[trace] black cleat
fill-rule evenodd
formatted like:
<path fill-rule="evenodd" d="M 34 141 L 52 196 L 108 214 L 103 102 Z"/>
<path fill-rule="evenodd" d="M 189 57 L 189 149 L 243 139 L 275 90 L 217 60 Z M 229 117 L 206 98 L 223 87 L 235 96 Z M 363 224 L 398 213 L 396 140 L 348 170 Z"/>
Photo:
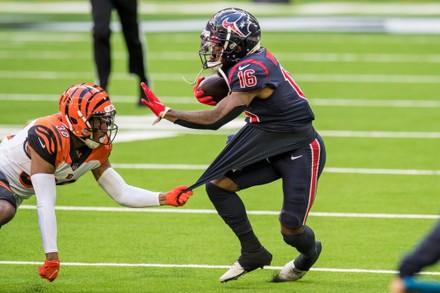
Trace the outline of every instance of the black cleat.
<path fill-rule="evenodd" d="M 248 272 L 250 272 L 256 269 L 261 268 L 267 265 L 270 265 L 272 258 L 272 254 L 263 247 L 259 251 L 251 253 L 247 252 L 242 252 L 242 254 L 236 262 L 232 266 L 227 272 L 220 277 L 219 281 L 223 283 L 232 280 L 237 280 L 241 276 Z"/>

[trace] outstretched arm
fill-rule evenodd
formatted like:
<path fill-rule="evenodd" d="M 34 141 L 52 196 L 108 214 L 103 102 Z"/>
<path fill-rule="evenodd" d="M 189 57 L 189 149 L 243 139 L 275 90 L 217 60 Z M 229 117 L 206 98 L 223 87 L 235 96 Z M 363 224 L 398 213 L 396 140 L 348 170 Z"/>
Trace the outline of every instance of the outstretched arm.
<path fill-rule="evenodd" d="M 112 198 L 121 205 L 136 208 L 164 205 L 183 206 L 192 194 L 192 191 L 188 191 L 184 192 L 188 186 L 179 186 L 168 192 L 156 192 L 128 185 L 125 181 L 111 166 L 110 162 L 107 160 L 102 166 L 92 171 L 96 180 L 99 184 L 106 192 Z"/>
<path fill-rule="evenodd" d="M 235 118 L 243 112 L 246 107 L 250 104 L 252 100 L 262 92 L 262 90 L 245 92 L 233 92 L 217 104 L 215 108 L 211 110 L 195 111 L 178 111 L 165 106 L 160 101 L 150 89 L 142 82 L 142 86 L 148 100 L 142 99 L 143 103 L 149 107 L 158 118 L 158 120 L 163 118 L 180 125 L 191 128 L 204 129 L 217 129 Z"/>

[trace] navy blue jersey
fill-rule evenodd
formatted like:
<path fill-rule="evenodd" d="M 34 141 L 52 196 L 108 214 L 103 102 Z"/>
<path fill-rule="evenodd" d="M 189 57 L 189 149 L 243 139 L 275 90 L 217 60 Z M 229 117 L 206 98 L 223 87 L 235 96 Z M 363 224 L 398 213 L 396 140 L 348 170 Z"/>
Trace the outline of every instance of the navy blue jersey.
<path fill-rule="evenodd" d="M 247 124 L 229 141 L 227 145 L 196 182 L 188 189 L 193 189 L 213 179 L 222 177 L 228 170 L 238 170 L 270 157 L 305 147 L 319 136 L 314 129 L 312 123 L 314 115 L 307 100 L 288 72 L 284 70 L 276 58 L 263 47 L 257 52 L 245 57 L 238 63 L 226 71 L 232 92 L 243 92 L 261 89 L 266 86 L 274 89 L 272 95 L 265 99 L 254 98 L 251 103 L 245 110 Z"/>
<path fill-rule="evenodd" d="M 228 81 L 233 92 L 242 92 L 260 89 L 267 86 L 274 89 L 273 95 L 265 99 L 254 98 L 250 105 L 245 109 L 246 122 L 255 124 L 253 126 L 272 132 L 300 132 L 310 127 L 311 122 L 314 120 L 314 115 L 305 96 L 290 74 L 285 70 L 274 56 L 266 49 L 262 47 L 259 51 L 244 58 L 238 63 L 227 71 Z"/>
<path fill-rule="evenodd" d="M 432 265 L 436 263 L 440 260 L 440 221 L 437 221 L 437 223 L 430 233 L 423 239 L 413 251 L 405 256 L 402 261 L 399 268 L 399 276 L 402 278 L 411 277 L 418 273 L 423 269 L 428 266 Z"/>

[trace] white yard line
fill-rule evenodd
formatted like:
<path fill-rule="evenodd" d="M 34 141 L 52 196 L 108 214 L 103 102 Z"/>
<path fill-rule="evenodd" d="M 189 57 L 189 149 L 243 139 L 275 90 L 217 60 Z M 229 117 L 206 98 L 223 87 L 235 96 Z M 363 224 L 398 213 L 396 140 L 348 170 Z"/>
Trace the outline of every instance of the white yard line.
<path fill-rule="evenodd" d="M 323 172 L 330 173 L 362 174 L 385 175 L 406 175 L 429 176 L 440 176 L 440 170 L 426 170 L 404 169 L 390 169 L 368 168 L 352 168 L 330 167 L 326 167 Z M 167 170 L 171 169 L 176 170 L 205 170 L 209 165 L 178 164 L 134 164 L 116 163 L 112 163 L 113 168 L 126 169 L 156 169 Z"/>
<path fill-rule="evenodd" d="M 436 16 L 440 15 L 440 4 L 436 3 L 315 3 L 288 5 L 281 5 L 262 3 L 240 3 L 240 7 L 256 15 L 264 31 L 299 31 L 354 32 L 369 32 L 419 34 L 440 34 L 440 21 Z M 166 32 L 199 31 L 206 23 L 206 16 L 226 7 L 236 5 L 232 2 L 191 3 L 163 2 L 141 3 L 139 10 L 141 15 L 172 13 L 181 14 L 199 14 L 201 19 L 190 19 L 155 21 L 143 21 L 140 28 L 145 32 Z M 41 13 L 48 14 L 53 13 L 90 14 L 90 4 L 83 1 L 63 1 L 46 3 L 25 1 L 2 1 L 1 12 L 12 14 L 16 13 L 23 14 L 29 13 L 36 14 Z M 72 22 L 44 23 L 40 22 L 33 24 L 26 29 L 35 29 L 51 31 L 91 31 L 91 22 Z M 113 24 L 114 30 L 119 28 Z M 23 20 L 17 19 L 18 24 Z"/>
<path fill-rule="evenodd" d="M 120 129 L 114 143 L 126 142 L 171 137 L 188 134 L 219 135 L 225 135 L 235 132 L 242 127 L 244 123 L 244 119 L 238 118 L 226 124 L 219 131 L 199 130 L 187 129 L 171 123 L 165 122 L 157 124 L 153 127 L 151 125 L 155 119 L 154 115 L 131 116 L 125 116 L 121 115 L 116 117 L 116 122 Z M 319 130 L 320 134 L 324 137 L 345 137 L 368 138 L 425 139 L 436 139 L 440 138 L 440 132 L 420 132 L 364 131 L 342 130 Z M 346 100 L 337 99 L 336 104 L 340 106 L 358 106 L 365 105 L 377 107 L 381 107 L 385 106 L 392 107 L 411 107 L 424 107 L 431 108 L 440 107 L 440 103 L 433 101 L 370 101 L 366 101 Z M 327 168 L 327 172 L 386 174 L 399 174 L 401 173 L 419 175 L 438 175 L 436 170 L 409 170 L 365 169 Z M 0 100 L 24 100 L 28 101 L 37 100 L 50 100 L 54 98 L 49 95 L 18 95 L 0 94 Z M 0 140 L 7 135 L 13 134 L 21 129 L 23 125 L 0 125 Z M 171 165 L 136 164 L 120 164 L 121 168 L 175 168 Z M 175 97 L 163 97 L 163 101 L 169 103 L 173 100 L 177 103 L 183 103 L 184 100 L 193 100 L 193 98 Z M 320 102 L 324 104 L 323 106 L 331 106 L 329 100 L 325 99 L 316 99 L 315 102 Z M 196 165 L 180 165 L 188 169 L 195 169 L 205 168 L 206 166 L 200 167 Z M 117 97 L 116 101 L 125 101 L 130 100 L 125 97 Z"/>
<path fill-rule="evenodd" d="M 295 73 L 295 79 L 299 82 L 320 82 L 343 83 L 386 83 L 409 84 L 415 83 L 418 84 L 434 84 L 438 85 L 440 82 L 440 75 L 396 75 L 390 74 L 386 75 L 380 74 L 327 74 L 305 73 Z M 7 79 L 26 79 L 49 80 L 93 78 L 93 72 L 76 72 L 42 71 L 0 71 L 0 78 Z M 154 80 L 171 81 L 182 81 L 182 77 L 190 77 L 196 75 L 193 73 L 183 73 L 179 74 L 171 73 L 151 73 L 152 79 Z M 125 73 L 117 73 L 117 72 L 113 74 L 113 79 L 124 80 L 134 80 L 134 77 Z"/>
<path fill-rule="evenodd" d="M 169 209 L 147 208 L 138 208 L 116 207 L 101 207 L 67 206 L 56 206 L 55 209 L 61 211 L 76 211 L 99 212 L 115 212 L 138 213 L 170 213 L 193 214 L 217 214 L 216 210 L 204 209 Z M 323 212 L 310 212 L 310 216 L 315 217 L 327 217 L 350 218 L 365 218 L 398 219 L 439 219 L 440 215 L 416 214 L 391 214 L 355 213 L 324 212 Z M 266 215 L 275 216 L 279 215 L 279 211 L 253 211 L 251 210 L 246 213 L 253 215 L 260 215 L 264 216 Z M 19 209 L 35 210 L 37 206 L 31 205 L 21 205 Z"/>
<path fill-rule="evenodd" d="M 351 98 L 350 99 L 332 98 L 310 98 L 309 100 L 312 105 L 320 106 L 341 107 L 370 107 L 413 108 L 440 108 L 440 101 L 436 100 L 371 100 Z M 57 102 L 59 98 L 57 94 L 33 94 L 11 93 L 0 93 L 0 101 L 52 101 Z M 168 103 L 185 104 L 196 104 L 195 98 L 187 96 L 161 96 L 161 100 Z M 122 103 L 128 103 L 132 104 L 133 100 L 126 96 L 122 96 L 112 95 L 111 98 L 113 102 Z"/>
<path fill-rule="evenodd" d="M 356 53 L 332 53 L 310 52 L 297 52 L 285 53 L 273 51 L 273 52 L 281 62 L 291 61 L 310 62 L 335 62 L 339 63 L 343 62 L 350 63 L 356 62 L 375 63 L 425 63 L 429 64 L 436 63 L 440 63 L 440 54 L 382 54 L 364 53 L 360 54 Z M 48 50 L 28 52 L 19 52 L 11 50 L 3 50 L 0 50 L 0 59 L 22 59 L 59 60 L 72 59 L 91 60 L 92 56 L 90 52 L 53 51 Z M 167 60 L 186 61 L 191 60 L 198 61 L 197 57 L 195 52 L 148 52 L 148 60 Z M 116 60 L 126 60 L 126 52 L 116 52 L 112 54 L 112 58 Z M 21 42 L 23 41 L 10 40 L 14 37 L 8 38 L 0 37 L 6 41 Z M 83 41 L 90 43 L 89 37 Z M 43 42 L 41 39 L 35 41 Z M 54 36 L 54 41 L 57 39 Z"/>
<path fill-rule="evenodd" d="M 63 262 L 62 265 L 65 266 L 94 267 L 142 267 L 165 268 L 182 268 L 205 269 L 229 269 L 231 265 L 219 265 L 197 264 L 171 264 L 137 263 L 93 263 L 71 262 Z M 322 272 L 345 273 L 361 273 L 384 274 L 397 274 L 397 271 L 389 270 L 375 269 L 341 268 L 311 268 L 311 271 Z M 0 261 L 0 265 L 41 265 L 41 262 L 33 261 Z M 264 269 L 275 270 L 280 270 L 283 268 L 280 266 L 265 266 Z M 422 272 L 419 274 L 428 275 L 440 275 L 440 272 Z"/>
<path fill-rule="evenodd" d="M 240 3 L 240 7 L 253 13 L 260 15 L 282 14 L 293 15 L 342 15 L 346 14 L 365 15 L 425 15 L 430 16 L 435 15 L 439 15 L 440 7 L 440 3 L 354 3 L 335 2 L 319 3 L 300 3 L 293 5 L 258 3 Z M 39 2 L 38 1 L 2 1 L 2 11 L 10 13 L 37 13 L 50 14 L 69 13 L 86 14 L 90 13 L 90 4 L 83 1 L 63 1 L 43 3 Z M 147 2 L 143 1 L 140 5 L 140 14 L 152 14 L 156 15 L 161 14 L 179 13 L 184 14 L 210 14 L 225 7 L 237 6 L 237 2 L 229 1 L 218 3 L 214 2 L 193 4 L 189 3 L 150 1 Z"/>
<path fill-rule="evenodd" d="M 397 16 L 393 17 L 385 16 L 348 16 L 344 15 L 336 16 L 286 16 L 286 14 L 273 15 L 273 17 L 268 17 L 261 13 L 256 13 L 254 8 L 251 12 L 258 16 L 260 25 L 265 32 L 336 32 L 371 33 L 410 34 L 430 34 L 435 35 L 440 34 L 440 20 L 436 17 L 405 17 Z M 199 19 L 164 20 L 154 21 L 145 21 L 141 22 L 141 31 L 145 33 L 160 32 L 174 33 L 179 32 L 199 32 L 206 24 L 207 18 Z M 29 23 L 25 20 L 27 30 L 77 32 L 90 32 L 92 26 L 90 22 L 51 22 Z M 112 31 L 120 31 L 120 26 L 116 23 L 111 23 Z M 218 11 L 218 9 L 212 9 L 211 12 Z"/>
<path fill-rule="evenodd" d="M 418 46 L 435 45 L 440 43 L 440 39 L 427 35 L 408 35 L 394 36 L 391 38 L 386 35 L 352 34 L 349 39 L 342 34 L 332 34 L 320 33 L 319 35 L 313 34 L 299 34 L 294 37 L 281 40 L 277 37 L 274 38 L 269 35 L 263 39 L 265 45 L 272 44 L 279 45 L 281 41 L 285 45 L 310 44 L 322 44 L 324 39 L 326 44 L 339 44 L 344 43 L 369 45 L 380 44 L 407 45 L 409 40 L 414 52 L 418 52 Z M 90 35 L 91 31 L 81 32 L 46 31 L 39 33 L 29 30 L 22 30 L 18 33 L 13 29 L 8 31 L 3 31 L 0 35 L 0 49 L 5 49 L 16 48 L 17 44 L 24 43 L 67 43 L 90 43 Z M 165 34 L 155 38 L 158 43 L 168 44 L 173 43 L 187 43 L 187 40 L 177 34 Z M 321 54 L 329 59 L 329 54 L 353 54 L 348 52 L 337 53 L 325 52 L 303 52 L 304 54 Z M 173 58 L 174 52 L 161 51 L 159 52 L 150 52 L 153 54 L 164 55 L 169 58 Z M 182 52 L 185 56 L 189 53 L 193 54 L 188 58 L 196 58 L 199 62 L 197 51 Z M 114 57 L 122 56 L 126 58 L 126 53 L 121 49 Z M 361 56 L 381 55 L 384 53 L 361 53 Z M 401 54 L 397 53 L 393 56 L 406 56 L 411 59 L 414 54 Z M 47 48 L 36 48 L 34 52 L 45 52 Z M 427 54 L 428 58 L 434 57 L 433 62 L 435 62 L 436 54 Z M 81 52 L 75 51 L 79 56 L 83 56 Z M 311 55 L 305 55 L 309 59 Z M 66 52 L 70 52 L 68 47 Z"/>

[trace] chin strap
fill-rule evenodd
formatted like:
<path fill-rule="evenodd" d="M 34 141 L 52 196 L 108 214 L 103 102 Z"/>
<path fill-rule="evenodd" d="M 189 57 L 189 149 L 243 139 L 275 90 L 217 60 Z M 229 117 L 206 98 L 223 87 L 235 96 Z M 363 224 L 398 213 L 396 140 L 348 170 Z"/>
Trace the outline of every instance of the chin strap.
<path fill-rule="evenodd" d="M 83 139 L 80 138 L 88 147 L 92 149 L 95 149 L 101 144 L 89 138 Z"/>
<path fill-rule="evenodd" d="M 246 55 L 246 56 L 254 53 L 260 49 L 261 48 L 260 43 L 259 41 Z"/>
<path fill-rule="evenodd" d="M 196 83 L 198 79 L 201 76 L 202 72 L 206 69 L 202 67 L 200 71 L 198 73 L 194 81 L 192 82 L 188 81 L 183 75 L 182 78 L 185 82 L 194 86 Z"/>
<path fill-rule="evenodd" d="M 72 132 L 78 139 L 82 141 L 85 145 L 91 149 L 95 149 L 101 144 L 89 138 L 82 138 L 78 136 Z"/>
<path fill-rule="evenodd" d="M 219 67 L 215 72 L 220 74 L 221 76 L 225 81 L 229 89 L 228 94 L 228 96 L 231 92 L 231 88 L 226 75 L 223 70 Z M 190 84 L 194 86 L 204 70 L 206 70 L 205 68 L 201 68 L 201 69 L 198 73 L 194 81 L 192 82 L 191 82 L 187 80 L 182 76 L 182 79 L 188 84 Z"/>
<path fill-rule="evenodd" d="M 230 85 L 228 81 L 228 79 L 226 75 L 222 69 L 220 68 L 218 68 L 217 72 L 222 76 L 226 83 L 229 89 L 228 94 L 228 96 L 231 92 L 232 91 Z"/>

